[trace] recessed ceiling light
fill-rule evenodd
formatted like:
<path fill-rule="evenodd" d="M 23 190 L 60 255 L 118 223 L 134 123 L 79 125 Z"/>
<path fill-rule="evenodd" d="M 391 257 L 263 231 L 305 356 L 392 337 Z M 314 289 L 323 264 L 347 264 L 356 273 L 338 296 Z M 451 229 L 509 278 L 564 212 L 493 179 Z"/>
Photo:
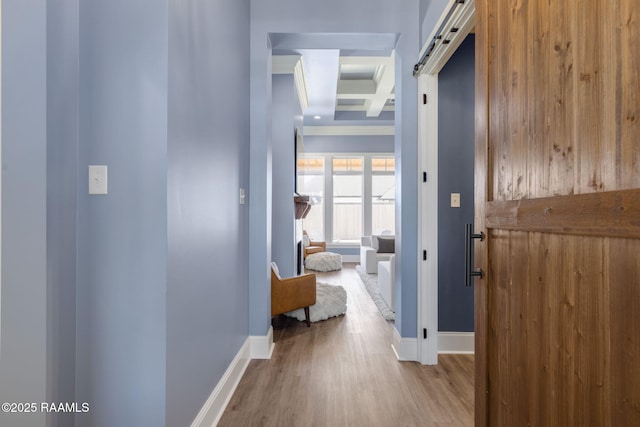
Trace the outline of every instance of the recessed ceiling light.
<path fill-rule="evenodd" d="M 321 119 L 321 116 L 317 115 L 316 114 L 313 118 L 317 120 Z"/>

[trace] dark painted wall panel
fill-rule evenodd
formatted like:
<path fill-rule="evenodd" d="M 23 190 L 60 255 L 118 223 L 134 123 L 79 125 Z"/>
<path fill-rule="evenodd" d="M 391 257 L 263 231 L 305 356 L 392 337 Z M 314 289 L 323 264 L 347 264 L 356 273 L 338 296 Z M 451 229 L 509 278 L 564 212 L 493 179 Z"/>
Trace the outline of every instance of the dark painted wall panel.
<path fill-rule="evenodd" d="M 439 282 L 438 290 L 439 308 L 439 331 L 474 331 L 473 302 L 473 288 L 465 288 L 464 246 L 465 224 L 474 222 L 474 189 L 473 185 L 474 171 L 474 36 L 470 35 L 465 40 L 440 73 L 438 79 L 439 102 L 438 191 L 438 240 L 439 256 L 438 268 Z M 450 193 L 461 193 L 461 208 L 450 208 Z"/>

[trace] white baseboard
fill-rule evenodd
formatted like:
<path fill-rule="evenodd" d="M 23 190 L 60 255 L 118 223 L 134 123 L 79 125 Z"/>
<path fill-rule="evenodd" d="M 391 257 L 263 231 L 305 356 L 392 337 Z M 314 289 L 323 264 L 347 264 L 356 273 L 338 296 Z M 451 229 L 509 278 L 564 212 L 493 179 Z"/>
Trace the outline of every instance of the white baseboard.
<path fill-rule="evenodd" d="M 438 332 L 438 354 L 474 354 L 474 332 Z"/>
<path fill-rule="evenodd" d="M 249 336 L 233 360 L 198 414 L 191 425 L 191 427 L 214 427 L 216 426 L 242 377 L 251 359 L 270 359 L 274 348 L 273 337 L 273 330 L 271 326 L 265 336 Z"/>
<path fill-rule="evenodd" d="M 250 361 L 250 340 L 247 339 L 233 360 L 196 417 L 190 427 L 212 427 L 216 426 L 242 377 Z"/>
<path fill-rule="evenodd" d="M 398 331 L 394 327 L 393 332 L 393 341 L 392 348 L 396 356 L 399 361 L 418 361 L 418 345 L 417 338 L 405 338 L 401 337 Z"/>
<path fill-rule="evenodd" d="M 250 353 L 251 359 L 270 359 L 274 349 L 273 334 L 273 328 L 270 326 L 265 336 L 249 336 L 250 346 Z"/>

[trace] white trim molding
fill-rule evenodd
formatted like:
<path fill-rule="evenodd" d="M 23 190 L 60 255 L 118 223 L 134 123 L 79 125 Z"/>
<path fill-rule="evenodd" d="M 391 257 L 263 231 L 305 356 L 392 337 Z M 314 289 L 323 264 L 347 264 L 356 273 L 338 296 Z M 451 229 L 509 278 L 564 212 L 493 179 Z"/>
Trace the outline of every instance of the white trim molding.
<path fill-rule="evenodd" d="M 420 52 L 420 58 L 423 58 L 428 49 L 431 49 L 423 64 L 419 66 L 418 74 L 428 74 L 437 75 L 470 32 L 475 28 L 475 0 L 468 0 L 461 2 L 454 0 L 450 0 Z"/>
<path fill-rule="evenodd" d="M 423 75 L 418 77 L 420 107 L 419 112 L 418 136 L 419 140 L 419 170 L 426 174 L 427 182 L 420 183 L 418 193 L 419 220 L 418 229 L 420 246 L 418 266 L 418 336 L 422 335 L 425 328 L 427 332 L 427 339 L 421 339 L 419 345 L 419 362 L 426 365 L 437 364 L 438 342 L 438 335 L 433 332 L 438 331 L 438 155 L 438 75 Z M 422 256 L 426 250 L 426 261 Z M 424 105 L 424 97 L 428 98 Z"/>
<path fill-rule="evenodd" d="M 250 348 L 250 355 L 251 359 L 270 359 L 272 355 L 275 345 L 273 341 L 273 328 L 270 326 L 266 336 L 249 336 Z"/>
<path fill-rule="evenodd" d="M 304 126 L 304 136 L 367 136 L 384 135 L 391 136 L 395 134 L 395 126 L 380 125 L 374 126 L 375 125 L 350 126 L 344 125 L 346 126 Z"/>
<path fill-rule="evenodd" d="M 360 256 L 358 255 L 341 255 L 342 257 L 342 262 L 345 263 L 359 263 L 360 261 Z"/>
<path fill-rule="evenodd" d="M 401 337 L 398 331 L 394 327 L 393 332 L 393 339 L 392 348 L 396 356 L 399 361 L 418 361 L 418 349 L 417 338 L 405 338 Z"/>
<path fill-rule="evenodd" d="M 233 360 L 198 414 L 192 423 L 190 427 L 213 427 L 217 425 L 237 387 L 250 361 L 250 339 L 247 339 Z"/>
<path fill-rule="evenodd" d="M 272 58 L 272 74 L 293 74 L 299 101 L 303 114 L 309 106 L 307 86 L 304 71 L 303 60 L 301 55 L 274 55 Z"/>
<path fill-rule="evenodd" d="M 438 354 L 474 354 L 474 332 L 438 332 Z"/>

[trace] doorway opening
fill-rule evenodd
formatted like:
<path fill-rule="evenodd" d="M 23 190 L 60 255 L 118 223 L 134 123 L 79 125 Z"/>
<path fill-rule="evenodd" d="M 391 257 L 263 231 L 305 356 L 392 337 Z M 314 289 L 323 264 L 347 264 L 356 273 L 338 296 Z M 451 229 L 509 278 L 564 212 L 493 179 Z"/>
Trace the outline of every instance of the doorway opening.
<path fill-rule="evenodd" d="M 415 67 L 419 88 L 419 160 L 424 182 L 419 192 L 419 231 L 424 260 L 419 264 L 418 327 L 428 339 L 421 340 L 419 360 L 424 364 L 437 364 L 438 353 L 474 353 L 473 314 L 473 288 L 465 288 L 465 223 L 473 223 L 474 84 L 474 38 L 473 33 L 475 14 L 474 2 L 467 2 L 463 5 L 451 4 L 445 10 L 423 49 L 421 61 Z"/>

